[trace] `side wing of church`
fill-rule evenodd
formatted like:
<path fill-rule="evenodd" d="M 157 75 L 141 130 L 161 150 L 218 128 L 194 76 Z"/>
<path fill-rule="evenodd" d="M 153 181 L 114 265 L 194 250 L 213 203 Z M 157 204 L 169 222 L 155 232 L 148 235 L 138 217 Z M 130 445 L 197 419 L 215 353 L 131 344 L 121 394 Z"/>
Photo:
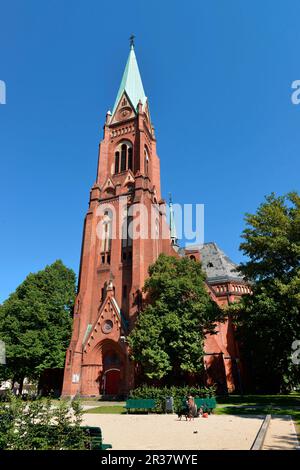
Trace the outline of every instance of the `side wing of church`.
<path fill-rule="evenodd" d="M 96 182 L 91 189 L 88 209 L 84 223 L 78 290 L 74 311 L 72 338 L 66 356 L 62 396 L 126 395 L 134 386 L 134 365 L 130 360 L 126 337 L 133 327 L 142 305 L 142 287 L 147 276 L 149 265 L 154 263 L 160 253 L 177 256 L 189 256 L 202 261 L 207 274 L 207 289 L 214 300 L 222 306 L 239 297 L 247 287 L 244 281 L 236 274 L 229 272 L 233 265 L 215 244 L 206 244 L 202 247 L 188 247 L 182 251 L 175 246 L 172 231 L 166 226 L 165 203 L 161 196 L 160 179 L 160 162 L 156 150 L 156 139 L 150 115 L 148 99 L 145 94 L 133 46 L 132 44 L 113 110 L 106 115 L 103 139 L 100 143 Z M 232 325 L 228 322 L 219 326 L 218 334 L 207 338 L 205 363 L 208 383 L 216 383 L 232 391 L 239 383 L 238 349 L 233 338 Z M 153 216 L 144 218 L 143 228 L 146 232 L 143 237 L 135 237 L 127 231 L 133 216 L 141 205 Z"/>

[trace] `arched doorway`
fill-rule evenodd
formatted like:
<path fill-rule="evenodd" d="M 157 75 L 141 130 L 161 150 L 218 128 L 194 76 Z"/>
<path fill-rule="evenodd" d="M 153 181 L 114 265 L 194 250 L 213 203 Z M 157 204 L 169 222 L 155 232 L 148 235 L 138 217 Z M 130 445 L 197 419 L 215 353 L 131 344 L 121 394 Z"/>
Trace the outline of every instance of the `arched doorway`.
<path fill-rule="evenodd" d="M 105 395 L 117 395 L 120 393 L 121 375 L 121 362 L 119 354 L 114 350 L 108 350 L 104 356 L 103 364 L 104 368 L 102 382 L 102 393 Z"/>

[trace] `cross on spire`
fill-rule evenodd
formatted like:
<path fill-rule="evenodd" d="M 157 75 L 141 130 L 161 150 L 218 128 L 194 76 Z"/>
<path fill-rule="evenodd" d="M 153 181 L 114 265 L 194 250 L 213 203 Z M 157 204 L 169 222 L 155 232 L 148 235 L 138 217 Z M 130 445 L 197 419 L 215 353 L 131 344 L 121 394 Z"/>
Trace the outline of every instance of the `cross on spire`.
<path fill-rule="evenodd" d="M 134 43 L 135 37 L 132 33 L 129 39 L 130 41 L 130 47 L 133 48 L 134 47 Z"/>

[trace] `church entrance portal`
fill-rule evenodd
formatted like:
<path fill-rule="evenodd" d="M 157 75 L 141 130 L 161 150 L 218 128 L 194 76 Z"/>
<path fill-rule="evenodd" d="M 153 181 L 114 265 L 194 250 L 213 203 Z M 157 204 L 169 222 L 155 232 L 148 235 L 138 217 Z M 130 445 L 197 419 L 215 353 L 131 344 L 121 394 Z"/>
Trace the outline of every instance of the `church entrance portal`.
<path fill-rule="evenodd" d="M 104 359 L 104 363 L 103 386 L 103 395 L 118 395 L 120 392 L 121 372 L 120 374 L 121 366 L 121 362 L 120 357 L 117 351 L 111 349 L 106 352 Z"/>
<path fill-rule="evenodd" d="M 119 393 L 120 383 L 120 369 L 110 369 L 105 372 L 104 377 L 104 387 L 105 395 L 116 395 Z"/>

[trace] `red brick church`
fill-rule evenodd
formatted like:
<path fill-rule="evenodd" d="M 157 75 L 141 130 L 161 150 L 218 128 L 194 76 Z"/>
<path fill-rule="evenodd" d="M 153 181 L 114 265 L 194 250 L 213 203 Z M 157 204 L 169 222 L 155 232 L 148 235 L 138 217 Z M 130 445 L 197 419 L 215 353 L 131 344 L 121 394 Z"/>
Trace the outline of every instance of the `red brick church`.
<path fill-rule="evenodd" d="M 235 271 L 236 265 L 213 243 L 206 243 L 201 246 L 178 248 L 172 228 L 166 227 L 165 202 L 161 197 L 160 176 L 160 162 L 157 154 L 155 134 L 150 115 L 148 99 L 145 94 L 136 58 L 133 44 L 131 44 L 129 55 L 113 110 L 106 114 L 103 139 L 99 146 L 97 178 L 90 192 L 89 205 L 84 224 L 78 291 L 74 311 L 72 339 L 67 351 L 62 396 L 124 395 L 134 387 L 134 365 L 130 360 L 126 338 L 133 327 L 143 301 L 141 290 L 148 273 L 149 264 L 154 263 L 160 253 L 177 256 L 188 256 L 201 261 L 207 276 L 207 288 L 212 298 L 220 305 L 226 305 L 250 290 L 245 282 Z M 234 340 L 232 324 L 228 321 L 217 326 L 217 334 L 207 338 L 205 348 L 205 369 L 208 383 L 216 383 L 220 389 L 231 391 L 241 386 L 240 369 L 237 346 Z M 127 232 L 135 210 L 141 204 L 154 216 L 146 220 L 145 225 L 148 233 L 155 236 L 131 237 Z"/>

